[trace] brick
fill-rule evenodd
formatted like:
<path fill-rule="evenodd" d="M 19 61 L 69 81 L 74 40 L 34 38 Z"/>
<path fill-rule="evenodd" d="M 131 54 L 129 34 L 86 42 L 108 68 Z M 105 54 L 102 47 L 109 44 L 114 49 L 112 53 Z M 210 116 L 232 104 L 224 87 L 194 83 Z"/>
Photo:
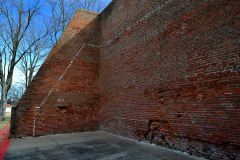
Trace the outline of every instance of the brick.
<path fill-rule="evenodd" d="M 147 141 L 200 156 L 213 159 L 239 159 L 240 136 L 240 122 L 239 101 L 240 97 L 239 46 L 239 21 L 240 17 L 239 10 L 240 2 L 233 0 L 174 1 L 170 0 L 162 1 L 154 1 L 138 0 L 134 1 L 114 0 L 99 16 L 95 13 L 82 10 L 78 10 L 61 37 L 37 74 L 17 106 L 13 111 L 11 130 L 11 135 L 16 136 L 33 136 L 33 126 L 35 125 L 35 136 L 55 133 L 70 132 L 99 129 L 123 136 L 140 140 Z M 58 80 L 80 49 L 80 53 L 66 72 L 61 80 Z M 36 111 L 37 106 L 41 107 Z"/>

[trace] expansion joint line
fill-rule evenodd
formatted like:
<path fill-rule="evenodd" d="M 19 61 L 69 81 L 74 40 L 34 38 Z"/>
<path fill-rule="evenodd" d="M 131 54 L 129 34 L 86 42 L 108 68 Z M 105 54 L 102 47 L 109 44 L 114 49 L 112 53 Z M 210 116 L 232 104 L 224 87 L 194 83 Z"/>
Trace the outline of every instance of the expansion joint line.
<path fill-rule="evenodd" d="M 49 96 L 52 92 L 55 87 L 56 89 L 56 87 L 61 79 L 62 79 L 65 74 L 75 60 L 82 50 L 85 45 L 84 43 L 83 45 L 72 60 L 68 66 L 60 77 L 57 81 L 56 83 L 52 88 L 44 99 L 39 106 L 34 108 L 34 116 L 33 131 L 33 138 L 35 135 L 35 130 L 36 114 L 36 109 L 42 108 L 41 107 L 45 102 Z"/>
<path fill-rule="evenodd" d="M 40 108 L 44 103 L 47 99 L 48 97 L 52 92 L 55 87 L 56 89 L 56 87 L 61 79 L 62 79 L 65 74 L 75 60 L 76 58 L 79 54 L 85 45 L 84 43 L 83 45 L 80 49 L 76 55 L 65 70 L 58 80 L 54 86 L 53 88 L 52 86 L 52 88 L 48 94 L 42 102 L 39 107 Z"/>

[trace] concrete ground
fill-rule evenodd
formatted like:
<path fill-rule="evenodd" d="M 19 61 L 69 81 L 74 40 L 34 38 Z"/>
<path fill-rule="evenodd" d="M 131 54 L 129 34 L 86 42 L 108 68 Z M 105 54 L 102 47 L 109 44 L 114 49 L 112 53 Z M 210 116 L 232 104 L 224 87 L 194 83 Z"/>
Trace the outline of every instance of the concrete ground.
<path fill-rule="evenodd" d="M 33 137 L 29 137 L 21 139 L 11 139 L 10 146 L 4 160 L 36 160 L 38 159 L 43 160 L 47 159 L 50 160 L 196 160 L 201 158 L 194 157 L 189 155 L 163 148 L 148 144 L 143 142 L 139 142 L 106 133 L 104 132 L 99 131 L 95 132 L 87 132 L 67 134 L 50 135 L 32 138 Z"/>

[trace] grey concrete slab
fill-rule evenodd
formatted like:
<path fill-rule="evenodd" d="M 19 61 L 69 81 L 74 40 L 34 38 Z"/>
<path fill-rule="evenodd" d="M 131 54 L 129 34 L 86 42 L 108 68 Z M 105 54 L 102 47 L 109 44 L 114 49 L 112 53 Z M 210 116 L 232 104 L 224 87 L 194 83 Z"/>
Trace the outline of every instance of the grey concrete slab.
<path fill-rule="evenodd" d="M 47 159 L 50 160 L 115 160 L 199 160 L 200 158 L 191 156 L 183 153 L 159 147 L 142 142 L 140 142 L 117 136 L 106 133 L 104 132 L 99 131 L 95 132 L 87 132 L 67 134 L 50 135 L 32 138 L 14 139 L 11 140 L 9 149 L 5 157 L 5 160 L 38 160 L 36 159 L 43 160 Z"/>

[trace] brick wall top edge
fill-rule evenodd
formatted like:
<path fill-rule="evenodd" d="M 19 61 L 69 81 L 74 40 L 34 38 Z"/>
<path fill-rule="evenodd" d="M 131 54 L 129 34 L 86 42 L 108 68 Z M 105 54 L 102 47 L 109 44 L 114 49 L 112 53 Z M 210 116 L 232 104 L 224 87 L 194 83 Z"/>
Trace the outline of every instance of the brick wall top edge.
<path fill-rule="evenodd" d="M 100 15 L 104 14 L 108 11 L 106 10 L 110 10 L 115 2 L 117 0 L 112 0 L 100 13 Z"/>
<path fill-rule="evenodd" d="M 81 29 L 83 29 L 85 27 L 93 20 L 99 15 L 99 13 L 91 11 L 89 11 L 82 9 L 78 9 L 71 20 L 70 21 L 67 25 L 61 36 L 60 36 L 58 40 L 52 49 L 45 61 L 49 59 L 53 54 L 65 44 L 73 37 L 79 32 L 76 29 L 76 28 Z M 79 24 L 79 19 L 84 19 L 83 25 L 78 25 L 78 27 L 76 27 L 76 24 Z M 87 13 L 85 14 L 81 14 L 82 13 Z M 80 14 L 76 14 L 79 13 L 81 13 Z M 74 28 L 75 27 L 75 30 Z"/>
<path fill-rule="evenodd" d="M 77 12 L 86 12 L 87 14 L 98 15 L 99 13 L 98 12 L 90 11 L 82 9 L 77 9 L 76 13 Z"/>

